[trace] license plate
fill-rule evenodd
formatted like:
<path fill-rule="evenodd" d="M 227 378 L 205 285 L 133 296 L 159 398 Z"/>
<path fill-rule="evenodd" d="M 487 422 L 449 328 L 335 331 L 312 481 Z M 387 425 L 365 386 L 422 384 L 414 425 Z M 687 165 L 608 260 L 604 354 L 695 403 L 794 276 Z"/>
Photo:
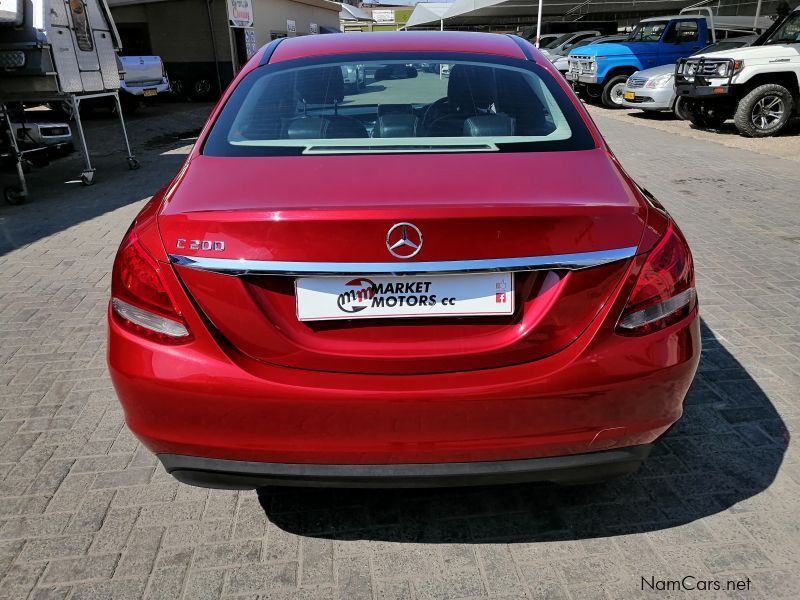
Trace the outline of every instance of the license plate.
<path fill-rule="evenodd" d="M 624 92 L 624 96 L 623 96 L 625 100 L 634 100 L 635 98 L 635 92 Z"/>
<path fill-rule="evenodd" d="M 156 88 L 146 88 L 143 90 L 143 94 L 145 97 L 149 97 L 156 96 L 158 92 Z"/>
<path fill-rule="evenodd" d="M 513 273 L 480 273 L 479 274 L 447 275 L 317 277 L 300 278 L 296 279 L 296 309 L 298 320 L 303 321 L 350 319 L 510 315 L 514 312 Z"/>

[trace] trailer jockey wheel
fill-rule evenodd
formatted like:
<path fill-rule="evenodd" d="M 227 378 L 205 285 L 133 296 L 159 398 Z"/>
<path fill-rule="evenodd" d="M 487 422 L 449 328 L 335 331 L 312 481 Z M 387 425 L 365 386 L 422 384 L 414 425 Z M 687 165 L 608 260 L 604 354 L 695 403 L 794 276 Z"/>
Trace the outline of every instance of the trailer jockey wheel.
<path fill-rule="evenodd" d="M 26 201 L 27 197 L 24 193 L 22 189 L 14 186 L 9 186 L 4 189 L 4 196 L 7 203 L 11 205 L 18 205 L 22 204 Z"/>
<path fill-rule="evenodd" d="M 131 156 L 127 158 L 129 170 L 135 170 L 139 169 L 141 165 L 140 164 L 138 160 L 135 157 Z"/>
<path fill-rule="evenodd" d="M 94 182 L 94 170 L 87 170 L 82 173 L 80 178 L 83 185 L 87 186 L 91 186 Z"/>

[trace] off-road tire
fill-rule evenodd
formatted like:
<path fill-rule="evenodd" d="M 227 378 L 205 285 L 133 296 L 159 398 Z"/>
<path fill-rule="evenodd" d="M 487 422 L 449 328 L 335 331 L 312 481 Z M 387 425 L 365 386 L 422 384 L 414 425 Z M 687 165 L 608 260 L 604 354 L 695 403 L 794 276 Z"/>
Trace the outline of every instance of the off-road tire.
<path fill-rule="evenodd" d="M 741 99 L 738 103 L 734 118 L 735 125 L 742 136 L 755 138 L 772 136 L 780 132 L 789 121 L 793 113 L 794 101 L 791 92 L 783 86 L 776 84 L 766 84 L 757 87 Z M 761 116 L 753 114 L 759 111 L 761 106 Z"/>
<path fill-rule="evenodd" d="M 682 97 L 678 97 L 675 102 L 673 106 L 673 112 L 676 118 L 682 120 L 689 120 L 689 114 L 685 108 L 685 104 L 686 100 Z"/>
<path fill-rule="evenodd" d="M 628 78 L 628 75 L 617 75 L 604 84 L 601 99 L 604 106 L 613 109 L 620 109 L 624 108 L 622 105 L 622 90 L 619 94 L 619 102 L 615 102 L 612 96 L 612 93 L 615 87 L 621 84 L 624 90 L 624 85 Z"/>

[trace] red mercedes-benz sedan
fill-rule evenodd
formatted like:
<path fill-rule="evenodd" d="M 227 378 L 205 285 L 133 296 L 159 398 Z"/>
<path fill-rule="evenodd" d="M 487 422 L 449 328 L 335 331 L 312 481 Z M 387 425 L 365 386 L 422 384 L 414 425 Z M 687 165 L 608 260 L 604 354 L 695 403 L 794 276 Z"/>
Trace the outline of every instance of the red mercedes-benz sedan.
<path fill-rule="evenodd" d="M 583 483 L 632 472 L 644 461 L 653 443 L 677 420 L 700 357 L 699 325 L 692 258 L 683 235 L 663 207 L 626 174 L 561 76 L 533 46 L 514 36 L 472 33 L 397 33 L 325 35 L 273 41 L 254 56 L 224 93 L 180 173 L 144 207 L 125 236 L 114 262 L 109 317 L 109 366 L 129 427 L 178 480 L 201 486 L 245 489 L 274 484 L 329 486 L 431 486 L 530 480 Z M 365 85 L 344 86 L 351 73 L 362 73 Z"/>

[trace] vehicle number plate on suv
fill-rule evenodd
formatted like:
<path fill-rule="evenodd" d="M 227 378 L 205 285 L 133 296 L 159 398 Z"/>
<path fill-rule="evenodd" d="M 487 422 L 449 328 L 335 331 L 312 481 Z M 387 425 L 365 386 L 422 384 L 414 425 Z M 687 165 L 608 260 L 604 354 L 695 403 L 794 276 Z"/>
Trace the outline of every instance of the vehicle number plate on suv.
<path fill-rule="evenodd" d="M 157 94 L 157 89 L 155 88 L 145 88 L 143 91 L 143 95 L 146 97 L 150 97 L 158 95 Z"/>
<path fill-rule="evenodd" d="M 296 279 L 296 309 L 298 319 L 302 321 L 373 318 L 472 316 L 488 316 L 511 315 L 514 309 L 513 273 L 477 273 L 477 274 L 388 276 L 306 277 Z"/>

